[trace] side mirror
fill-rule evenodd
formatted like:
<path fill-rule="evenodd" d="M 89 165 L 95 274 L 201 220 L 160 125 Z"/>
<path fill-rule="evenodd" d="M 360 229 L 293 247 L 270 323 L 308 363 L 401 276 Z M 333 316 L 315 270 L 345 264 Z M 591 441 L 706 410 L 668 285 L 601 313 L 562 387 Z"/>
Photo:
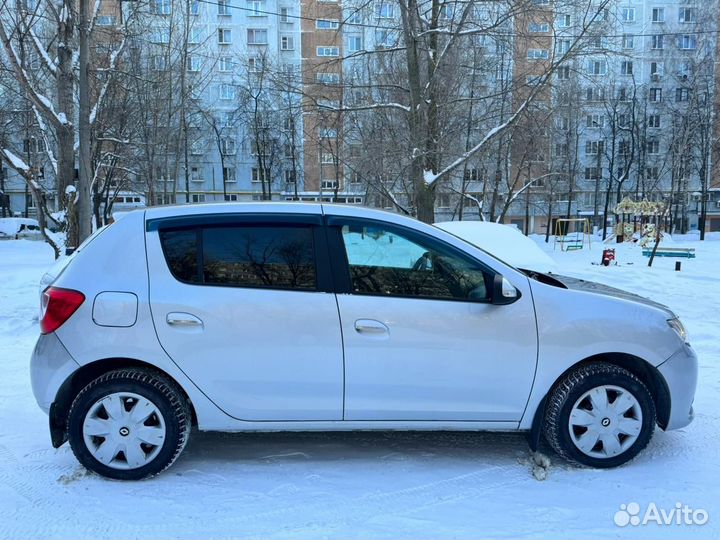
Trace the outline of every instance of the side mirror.
<path fill-rule="evenodd" d="M 521 296 L 520 291 L 513 286 L 509 281 L 500 274 L 495 274 L 493 280 L 492 303 L 494 305 L 506 305 L 511 304 L 518 300 Z"/>

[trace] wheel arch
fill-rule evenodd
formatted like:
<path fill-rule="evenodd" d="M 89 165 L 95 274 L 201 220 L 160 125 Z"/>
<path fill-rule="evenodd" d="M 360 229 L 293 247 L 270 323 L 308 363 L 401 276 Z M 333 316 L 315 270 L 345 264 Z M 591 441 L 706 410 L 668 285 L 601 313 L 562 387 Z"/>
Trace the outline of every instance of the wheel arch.
<path fill-rule="evenodd" d="M 572 371 L 581 366 L 597 362 L 603 362 L 622 367 L 636 376 L 648 387 L 655 405 L 658 425 L 664 430 L 668 424 L 671 408 L 670 392 L 664 379 L 656 367 L 641 358 L 630 354 L 613 352 L 597 354 L 584 359 L 570 366 L 557 377 L 538 404 L 528 436 L 530 445 L 533 450 L 537 449 L 542 432 L 542 426 L 545 414 L 545 408 L 548 397 L 561 381 Z"/>
<path fill-rule="evenodd" d="M 145 369 L 159 373 L 177 386 L 189 405 L 192 416 L 192 425 L 197 427 L 197 415 L 192 400 L 181 384 L 170 374 L 154 365 L 140 360 L 129 358 L 105 358 L 83 365 L 78 369 L 60 386 L 55 399 L 50 408 L 49 418 L 52 446 L 58 448 L 67 441 L 67 417 L 74 398 L 82 389 L 93 380 L 113 370 L 132 367 Z"/>

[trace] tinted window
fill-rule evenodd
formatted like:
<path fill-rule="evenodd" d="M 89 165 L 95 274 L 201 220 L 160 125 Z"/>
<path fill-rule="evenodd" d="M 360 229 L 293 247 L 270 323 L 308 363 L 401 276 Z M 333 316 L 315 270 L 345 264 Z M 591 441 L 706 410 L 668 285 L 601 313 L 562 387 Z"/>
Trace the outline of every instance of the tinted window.
<path fill-rule="evenodd" d="M 353 227 L 343 226 L 342 234 L 348 260 L 352 288 L 354 293 L 482 301 L 488 299 L 489 276 L 478 263 L 434 242 L 409 238 L 392 230 L 374 227 Z"/>
<path fill-rule="evenodd" d="M 197 244 L 198 234 L 196 230 L 181 230 L 179 231 L 160 231 L 160 238 L 164 254 L 168 265 L 173 275 L 180 281 L 195 283 L 199 282 L 198 259 Z"/>
<path fill-rule="evenodd" d="M 203 277 L 206 284 L 314 290 L 316 285 L 312 230 L 308 227 L 297 227 L 259 226 L 244 227 L 217 227 L 204 229 L 202 238 L 203 252 Z"/>

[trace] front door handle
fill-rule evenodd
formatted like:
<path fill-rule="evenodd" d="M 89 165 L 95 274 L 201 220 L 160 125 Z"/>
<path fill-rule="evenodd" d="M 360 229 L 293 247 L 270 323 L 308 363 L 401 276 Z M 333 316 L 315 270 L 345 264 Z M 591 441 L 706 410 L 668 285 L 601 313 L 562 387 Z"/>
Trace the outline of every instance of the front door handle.
<path fill-rule="evenodd" d="M 188 313 L 178 312 L 172 312 L 167 314 L 166 319 L 167 324 L 171 326 L 180 327 L 203 327 L 203 322 L 197 317 Z"/>
<path fill-rule="evenodd" d="M 386 325 L 379 321 L 371 319 L 359 319 L 355 321 L 355 329 L 358 333 L 365 334 L 389 334 L 389 329 Z"/>

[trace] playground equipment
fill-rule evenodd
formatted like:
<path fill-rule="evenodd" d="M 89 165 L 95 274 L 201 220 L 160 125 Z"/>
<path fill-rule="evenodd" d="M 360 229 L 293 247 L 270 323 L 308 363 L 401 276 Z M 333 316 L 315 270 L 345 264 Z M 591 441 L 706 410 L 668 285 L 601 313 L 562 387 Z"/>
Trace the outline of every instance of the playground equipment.
<path fill-rule="evenodd" d="M 667 211 L 663 202 L 651 202 L 646 200 L 635 202 L 626 196 L 616 207 L 615 211 L 620 220 L 614 229 L 614 235 L 607 238 L 605 244 L 617 239 L 617 242 L 638 242 L 643 248 L 655 242 L 657 228 L 661 226 L 661 216 Z M 659 236 L 662 238 L 662 231 Z"/>
<path fill-rule="evenodd" d="M 562 251 L 569 251 L 580 250 L 584 248 L 586 236 L 589 249 L 591 245 L 590 224 L 588 218 L 558 218 L 555 223 L 554 250 L 559 243 Z M 575 231 L 570 232 L 570 225 L 574 224 Z"/>

